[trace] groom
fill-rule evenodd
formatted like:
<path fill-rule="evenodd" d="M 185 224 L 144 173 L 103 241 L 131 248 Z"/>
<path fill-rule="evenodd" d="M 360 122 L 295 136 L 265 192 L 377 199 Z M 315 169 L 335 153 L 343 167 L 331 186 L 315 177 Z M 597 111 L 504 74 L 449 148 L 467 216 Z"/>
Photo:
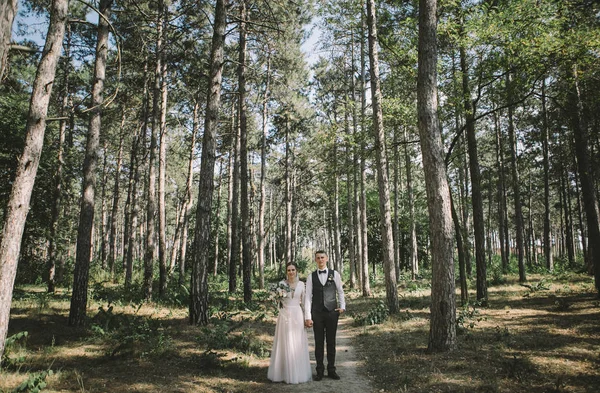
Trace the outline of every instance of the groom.
<path fill-rule="evenodd" d="M 336 348 L 336 334 L 339 315 L 345 311 L 345 302 L 340 273 L 327 267 L 328 257 L 324 251 L 317 251 L 314 256 L 318 269 L 308 276 L 306 284 L 305 317 L 305 327 L 313 327 L 315 343 L 315 354 L 317 375 L 314 380 L 321 381 L 324 375 L 324 342 L 327 341 L 327 365 L 328 377 L 339 381 L 340 377 L 336 372 L 335 362 Z"/>

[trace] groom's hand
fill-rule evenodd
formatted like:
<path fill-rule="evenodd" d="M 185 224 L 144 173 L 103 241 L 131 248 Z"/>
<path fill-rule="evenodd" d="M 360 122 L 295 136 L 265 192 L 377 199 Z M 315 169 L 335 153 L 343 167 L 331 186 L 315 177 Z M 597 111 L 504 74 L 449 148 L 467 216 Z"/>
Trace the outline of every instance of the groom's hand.
<path fill-rule="evenodd" d="M 312 327 L 313 323 L 313 321 L 311 320 L 305 320 L 305 327 L 310 327 L 308 328 Z"/>
<path fill-rule="evenodd" d="M 336 309 L 334 310 L 338 312 L 341 314 L 345 312 L 345 309 L 340 308 L 338 308 Z"/>

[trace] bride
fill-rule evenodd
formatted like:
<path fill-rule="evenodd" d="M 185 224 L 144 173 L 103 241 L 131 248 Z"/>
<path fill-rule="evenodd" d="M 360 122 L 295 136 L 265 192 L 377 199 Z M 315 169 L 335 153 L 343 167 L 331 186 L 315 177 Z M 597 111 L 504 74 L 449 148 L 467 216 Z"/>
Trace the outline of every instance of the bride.
<path fill-rule="evenodd" d="M 285 382 L 291 384 L 303 383 L 312 380 L 312 374 L 309 355 L 307 333 L 304 327 L 304 315 L 301 307 L 304 303 L 305 291 L 305 284 L 298 279 L 298 272 L 296 263 L 288 263 L 286 267 L 287 279 L 280 282 L 278 288 L 280 299 L 280 308 L 276 326 L 267 378 L 274 382 Z"/>

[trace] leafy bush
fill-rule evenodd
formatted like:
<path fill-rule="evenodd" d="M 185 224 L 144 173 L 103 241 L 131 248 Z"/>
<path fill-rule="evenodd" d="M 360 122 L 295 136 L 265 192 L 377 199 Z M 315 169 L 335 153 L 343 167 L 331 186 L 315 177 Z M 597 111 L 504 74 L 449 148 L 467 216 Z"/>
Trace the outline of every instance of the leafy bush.
<path fill-rule="evenodd" d="M 19 392 L 36 393 L 40 392 L 46 388 L 46 378 L 53 375 L 54 373 L 51 369 L 46 371 L 41 371 L 36 373 L 30 374 L 28 378 L 15 389 L 15 392 Z"/>
<path fill-rule="evenodd" d="M 467 303 L 460 309 L 458 314 L 456 318 L 456 329 L 458 334 L 467 333 L 470 329 L 474 329 L 477 323 L 483 320 L 483 317 L 481 317 L 478 309 L 472 304 Z"/>
<path fill-rule="evenodd" d="M 358 314 L 350 314 L 354 319 L 355 324 L 359 326 L 373 325 L 382 323 L 386 320 L 389 315 L 389 311 L 387 306 L 383 300 L 381 300 L 364 315 Z"/>
<path fill-rule="evenodd" d="M 24 362 L 25 359 L 24 356 L 14 357 L 11 356 L 14 352 L 16 346 L 18 342 L 22 340 L 25 341 L 28 336 L 28 331 L 23 331 L 8 337 L 5 341 L 5 345 L 4 352 L 0 361 L 0 368 L 15 366 Z"/>

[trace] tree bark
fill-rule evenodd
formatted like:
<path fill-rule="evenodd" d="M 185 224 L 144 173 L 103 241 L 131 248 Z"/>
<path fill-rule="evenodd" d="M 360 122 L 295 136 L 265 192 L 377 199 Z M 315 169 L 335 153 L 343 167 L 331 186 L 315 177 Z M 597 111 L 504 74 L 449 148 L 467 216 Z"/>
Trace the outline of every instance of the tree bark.
<path fill-rule="evenodd" d="M 548 114 L 546 106 L 546 89 L 545 78 L 542 78 L 542 85 L 541 99 L 542 107 L 542 145 L 543 159 L 544 181 L 544 223 L 543 244 L 546 268 L 550 271 L 553 271 L 554 267 L 551 239 L 551 217 L 550 194 L 550 174 L 549 151 L 550 143 L 548 119 Z"/>
<path fill-rule="evenodd" d="M 367 105 L 366 90 L 366 60 L 365 35 L 367 32 L 367 21 L 363 12 L 361 18 L 362 27 L 361 50 L 361 128 L 362 132 L 361 139 L 361 154 L 359 154 L 360 160 L 360 224 L 359 235 L 361 238 L 361 261 L 362 287 L 362 293 L 363 297 L 367 297 L 371 295 L 368 265 L 368 228 L 367 213 L 366 190 L 366 158 L 365 154 L 366 146 L 366 109 Z"/>
<path fill-rule="evenodd" d="M 189 219 L 192 212 L 193 204 L 193 193 L 192 189 L 193 183 L 193 169 L 195 158 L 196 141 L 198 130 L 198 113 L 199 105 L 196 98 L 194 101 L 192 134 L 190 144 L 188 163 L 188 168 L 184 206 L 182 209 L 183 218 L 182 223 L 181 242 L 179 244 L 180 249 L 179 253 L 179 285 L 183 285 L 186 271 L 188 234 L 189 228 Z"/>
<path fill-rule="evenodd" d="M 512 184 L 514 203 L 514 211 L 516 235 L 516 248 L 518 260 L 519 278 L 520 282 L 526 282 L 526 275 L 524 261 L 524 224 L 520 188 L 520 179 L 518 167 L 517 145 L 514 127 L 513 114 L 513 105 L 508 105 L 508 133 L 511 158 L 511 170 Z M 506 80 L 507 88 L 507 102 L 512 102 L 513 96 L 511 73 L 507 72 Z"/>
<path fill-rule="evenodd" d="M 431 236 L 432 284 L 431 317 L 428 350 L 434 352 L 454 350 L 456 346 L 455 296 L 453 250 L 453 226 L 451 214 L 451 201 L 445 166 L 442 140 L 437 115 L 437 42 L 436 38 L 437 26 L 437 0 L 419 0 L 419 39 L 417 99 L 418 122 L 425 177 Z"/>
<path fill-rule="evenodd" d="M 18 4 L 18 0 L 1 0 L 0 3 L 0 83 L 1 83 L 8 66 L 8 58 L 11 42 L 12 30 L 14 19 L 17 13 Z"/>
<path fill-rule="evenodd" d="M 202 149 L 202 153 L 194 246 L 194 261 L 192 270 L 191 285 L 190 313 L 189 322 L 194 325 L 206 325 L 208 321 L 208 263 L 210 254 L 211 213 L 214 184 L 213 176 L 214 172 L 216 145 L 216 136 L 218 125 L 221 96 L 221 86 L 224 56 L 224 41 L 227 16 L 226 12 L 227 0 L 217 0 L 215 8 L 214 29 L 212 41 L 210 61 L 210 76 L 207 95 L 207 104 Z"/>
<path fill-rule="evenodd" d="M 31 196 L 38 168 L 43 145 L 46 123 L 47 112 L 57 65 L 60 56 L 67 18 L 68 0 L 54 0 L 51 7 L 50 22 L 44 48 L 33 85 L 26 128 L 26 133 L 24 150 L 18 162 L 15 178 L 7 205 L 0 243 L 0 359 L 4 352 L 10 317 L 10 312 L 13 290 L 24 227 L 30 205 Z"/>
<path fill-rule="evenodd" d="M 419 273 L 417 241 L 416 225 L 414 201 L 412 179 L 411 156 L 407 142 L 407 138 L 406 129 L 404 131 L 404 145 L 406 181 L 406 187 L 409 218 L 410 248 L 410 257 L 411 277 L 414 281 Z"/>
<path fill-rule="evenodd" d="M 244 302 L 249 303 L 252 299 L 252 287 L 251 278 L 253 256 L 251 226 L 249 185 L 248 142 L 247 110 L 246 95 L 246 65 L 247 47 L 246 38 L 247 34 L 246 27 L 246 20 L 248 16 L 246 0 L 242 0 L 239 5 L 240 9 L 239 34 L 239 48 L 238 79 L 239 99 L 238 103 L 239 109 L 240 133 L 240 152 L 241 174 L 240 179 L 241 185 L 240 189 L 241 211 L 242 255 L 243 279 Z"/>
<path fill-rule="evenodd" d="M 47 289 L 49 293 L 54 293 L 56 281 L 56 270 L 58 251 L 57 242 L 60 213 L 62 202 L 63 171 L 65 164 L 65 147 L 67 124 L 66 116 L 70 97 L 69 92 L 70 81 L 69 76 L 71 61 L 70 56 L 71 42 L 70 37 L 71 37 L 69 25 L 67 23 L 66 30 L 66 42 L 64 46 L 65 55 L 64 53 L 63 72 L 64 71 L 60 112 L 59 133 L 57 152 L 57 166 L 54 178 L 54 191 L 52 209 L 52 213 L 48 250 L 48 263 L 47 267 L 48 275 Z"/>
<path fill-rule="evenodd" d="M 123 132 L 120 136 L 118 153 L 115 171 L 115 177 L 113 189 L 113 198 L 110 219 L 109 244 L 108 249 L 108 264 L 111 278 L 114 279 L 115 267 L 115 263 L 117 252 L 117 226 L 119 214 L 120 186 L 121 169 L 123 157 L 123 145 L 124 135 Z M 125 117 L 125 113 L 122 114 L 121 129 L 122 131 L 124 129 Z"/>
<path fill-rule="evenodd" d="M 394 262 L 393 241 L 390 198 L 389 193 L 389 181 L 387 169 L 387 158 L 382 108 L 382 100 L 379 73 L 379 64 L 377 42 L 376 9 L 375 0 L 367 0 L 367 19 L 370 66 L 371 86 L 373 113 L 373 133 L 375 137 L 375 149 L 377 160 L 377 172 L 381 221 L 381 229 L 383 253 L 383 259 L 386 288 L 386 296 L 390 314 L 398 313 L 399 307 Z"/>
<path fill-rule="evenodd" d="M 485 256 L 485 231 L 480 174 L 480 169 L 477 148 L 477 143 L 475 125 L 475 107 L 470 97 L 470 90 L 465 48 L 461 46 L 460 51 L 462 77 L 463 97 L 463 102 L 465 113 L 470 175 L 471 175 L 472 193 L 473 221 L 475 244 L 475 255 L 477 278 L 477 300 L 487 305 L 487 270 Z"/>
<path fill-rule="evenodd" d="M 270 50 L 267 54 L 267 63 L 265 75 L 265 89 L 263 97 L 262 108 L 261 161 L 260 188 L 260 192 L 258 214 L 258 255 L 259 277 L 259 288 L 264 290 L 265 247 L 266 248 L 267 235 L 265 229 L 265 215 L 266 193 L 267 151 L 267 136 L 268 130 L 267 125 L 268 113 L 268 103 L 270 90 L 271 57 Z"/>
<path fill-rule="evenodd" d="M 168 77 L 166 55 L 163 42 L 165 41 L 168 16 L 168 6 L 161 0 L 158 11 L 160 15 L 158 22 L 162 24 L 160 42 L 161 42 L 159 55 L 161 59 L 160 84 L 160 92 L 161 96 L 159 130 L 159 165 L 158 198 L 158 221 L 159 257 L 159 297 L 163 297 L 166 292 L 168 284 L 167 255 L 166 228 L 166 189 L 167 153 L 167 131 L 166 122 L 168 95 L 167 78 Z"/>
<path fill-rule="evenodd" d="M 78 233 L 73 288 L 70 307 L 69 320 L 69 326 L 84 326 L 87 309 L 87 295 L 89 276 L 89 271 L 92 255 L 92 234 L 94 222 L 94 213 L 96 182 L 96 169 L 99 153 L 101 125 L 101 115 L 103 103 L 103 91 L 108 50 L 109 26 L 107 20 L 110 14 L 112 0 L 102 0 L 99 7 L 100 15 L 98 25 L 94 79 L 92 88 L 91 112 L 83 170 L 83 178 L 81 205 Z"/>

